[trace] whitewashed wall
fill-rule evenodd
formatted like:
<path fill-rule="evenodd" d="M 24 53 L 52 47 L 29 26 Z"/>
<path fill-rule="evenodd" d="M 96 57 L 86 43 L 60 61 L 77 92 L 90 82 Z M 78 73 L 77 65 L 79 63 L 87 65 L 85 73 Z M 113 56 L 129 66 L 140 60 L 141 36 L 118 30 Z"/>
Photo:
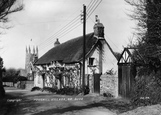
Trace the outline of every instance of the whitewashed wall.
<path fill-rule="evenodd" d="M 106 71 L 113 69 L 114 73 L 115 71 L 117 76 L 118 67 L 117 64 L 117 60 L 110 50 L 106 43 L 104 41 L 103 48 L 104 49 L 103 56 L 103 60 L 102 65 L 103 63 L 102 68 L 103 66 L 102 70 L 102 74 L 106 73 Z M 90 57 L 94 57 L 95 58 L 94 62 L 94 65 L 100 65 L 99 64 L 99 53 L 97 49 L 95 49 L 93 53 L 93 54 L 90 55 Z M 87 68 L 88 62 L 88 58 L 86 61 L 86 74 L 92 74 L 91 70 L 88 66 Z M 99 71 L 98 66 L 96 67 L 96 71 L 94 72 L 99 73 Z"/>
<path fill-rule="evenodd" d="M 110 93 L 111 94 L 115 97 L 118 97 L 118 77 L 117 77 L 114 75 L 103 75 L 99 78 L 101 78 L 100 85 L 100 94 L 106 93 Z"/>
<path fill-rule="evenodd" d="M 118 97 L 118 69 L 117 60 L 105 42 L 104 41 L 103 48 L 104 51 L 103 52 L 102 69 L 102 73 L 103 75 L 101 76 L 100 85 L 100 94 L 106 93 L 110 93 L 111 94 L 115 97 Z M 89 56 L 95 58 L 94 63 L 93 65 L 97 65 L 95 73 L 99 73 L 99 67 L 98 69 L 99 61 L 99 53 L 97 49 L 95 49 L 93 53 Z M 93 74 L 91 70 L 88 66 L 88 58 L 86 61 L 86 74 Z M 114 74 L 112 75 L 106 75 L 106 71 L 107 73 L 111 68 Z M 91 87 L 90 89 L 92 89 Z M 91 81 L 90 82 L 91 84 Z"/>
<path fill-rule="evenodd" d="M 37 73 L 39 72 L 36 72 L 34 78 L 34 87 L 38 87 L 43 88 L 43 80 L 42 76 Z"/>

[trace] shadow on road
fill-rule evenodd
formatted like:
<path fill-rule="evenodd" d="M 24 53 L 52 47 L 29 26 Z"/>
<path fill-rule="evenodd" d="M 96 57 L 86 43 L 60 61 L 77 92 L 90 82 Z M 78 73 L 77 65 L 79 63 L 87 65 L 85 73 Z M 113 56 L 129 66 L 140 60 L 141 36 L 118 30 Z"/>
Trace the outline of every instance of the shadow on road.
<path fill-rule="evenodd" d="M 131 107 L 129 103 L 115 99 L 108 99 L 100 100 L 91 96 L 87 97 L 89 96 L 84 97 L 83 101 L 75 101 L 59 101 L 47 102 L 33 101 L 33 99 L 38 98 L 38 99 L 45 98 L 45 99 L 54 98 L 68 97 L 69 96 L 62 95 L 44 94 L 46 93 L 38 94 L 36 92 L 27 94 L 27 92 L 20 91 L 14 92 L 7 92 L 7 93 L 6 97 L 2 100 L 0 100 L 0 115 L 25 115 L 23 114 L 41 115 L 62 114 L 68 112 L 81 112 L 82 110 L 95 108 L 100 107 L 106 108 L 116 113 L 120 113 L 125 112 L 131 109 Z M 78 104 L 74 105 L 75 102 Z M 41 109 L 44 107 L 45 107 L 43 110 Z M 82 103 L 82 105 L 79 104 Z"/>
<path fill-rule="evenodd" d="M 118 113 L 122 113 L 127 111 L 130 110 L 130 105 L 126 103 L 119 103 L 114 100 L 109 100 L 107 101 L 102 101 L 97 103 L 93 103 L 85 106 L 72 106 L 64 108 L 56 108 L 40 112 L 33 114 L 34 115 L 44 115 L 57 114 L 55 115 L 60 114 L 62 114 L 67 112 L 76 111 L 80 111 L 84 109 L 90 109 L 96 107 L 103 107 L 108 109 L 114 112 Z"/>

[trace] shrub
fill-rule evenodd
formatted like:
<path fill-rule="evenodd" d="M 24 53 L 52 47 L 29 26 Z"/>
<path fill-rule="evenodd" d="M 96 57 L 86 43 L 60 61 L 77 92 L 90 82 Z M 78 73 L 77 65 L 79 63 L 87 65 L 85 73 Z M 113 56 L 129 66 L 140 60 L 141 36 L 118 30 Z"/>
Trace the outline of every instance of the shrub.
<path fill-rule="evenodd" d="M 73 95 L 74 93 L 74 88 L 70 88 L 69 86 L 62 88 L 57 91 L 57 94 L 65 95 L 63 94 L 68 95 Z"/>
<path fill-rule="evenodd" d="M 103 93 L 103 96 L 106 97 L 114 97 L 112 94 L 108 93 Z"/>
<path fill-rule="evenodd" d="M 56 88 L 58 87 L 45 87 L 41 90 L 46 91 L 47 91 L 51 93 L 56 93 L 58 89 Z"/>
<path fill-rule="evenodd" d="M 32 91 L 36 91 L 37 90 L 38 91 L 43 90 L 39 87 L 34 87 L 30 90 Z"/>
<path fill-rule="evenodd" d="M 88 86 L 85 86 L 84 89 L 84 95 L 89 94 L 90 90 Z"/>
<path fill-rule="evenodd" d="M 83 89 L 82 91 L 82 88 L 72 88 L 68 86 L 65 87 L 60 89 L 59 89 L 56 87 L 45 87 L 42 89 L 38 87 L 34 87 L 30 90 L 33 91 L 37 91 L 35 90 L 41 91 L 39 90 L 43 91 L 47 91 L 51 93 L 54 93 L 62 95 L 77 95 L 81 93 L 82 93 Z M 90 90 L 88 86 L 85 86 L 84 94 L 87 95 L 85 94 L 89 94 Z"/>
<path fill-rule="evenodd" d="M 135 83 L 132 91 L 130 95 L 132 104 L 135 106 L 148 105 L 156 104 L 160 102 L 161 102 L 161 84 L 160 86 L 161 80 L 159 79 L 158 78 L 158 74 L 159 76 L 161 75 L 157 73 L 153 73 L 148 76 L 143 76 L 136 79 L 136 83 Z"/>
<path fill-rule="evenodd" d="M 89 94 L 90 90 L 88 86 L 84 86 L 84 95 L 85 95 Z M 78 90 L 78 87 L 76 90 L 77 94 L 83 93 L 83 88 L 81 86 Z"/>

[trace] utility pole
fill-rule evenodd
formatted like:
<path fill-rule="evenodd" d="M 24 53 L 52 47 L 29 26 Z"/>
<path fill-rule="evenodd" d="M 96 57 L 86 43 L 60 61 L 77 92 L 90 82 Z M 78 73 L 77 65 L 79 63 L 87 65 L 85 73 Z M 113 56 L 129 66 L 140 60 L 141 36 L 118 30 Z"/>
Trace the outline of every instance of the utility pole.
<path fill-rule="evenodd" d="M 85 62 L 86 48 L 86 7 L 87 6 L 83 5 L 83 71 L 82 82 L 83 94 L 84 96 L 85 86 Z"/>

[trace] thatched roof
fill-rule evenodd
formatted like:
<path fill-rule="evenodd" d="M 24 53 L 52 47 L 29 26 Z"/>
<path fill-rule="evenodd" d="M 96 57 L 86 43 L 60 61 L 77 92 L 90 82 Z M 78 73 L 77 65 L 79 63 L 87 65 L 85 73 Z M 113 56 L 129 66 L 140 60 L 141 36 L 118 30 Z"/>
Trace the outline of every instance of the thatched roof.
<path fill-rule="evenodd" d="M 54 47 L 51 49 L 41 57 L 38 60 L 35 64 L 38 65 L 48 64 L 52 62 L 53 61 L 62 61 L 64 63 L 73 63 L 78 62 L 82 59 L 83 55 L 83 36 L 81 36 L 70 40 L 55 47 Z M 97 42 L 97 38 L 94 37 L 94 33 L 91 33 L 86 35 L 86 55 L 90 50 L 91 52 L 91 49 L 95 44 Z"/>

